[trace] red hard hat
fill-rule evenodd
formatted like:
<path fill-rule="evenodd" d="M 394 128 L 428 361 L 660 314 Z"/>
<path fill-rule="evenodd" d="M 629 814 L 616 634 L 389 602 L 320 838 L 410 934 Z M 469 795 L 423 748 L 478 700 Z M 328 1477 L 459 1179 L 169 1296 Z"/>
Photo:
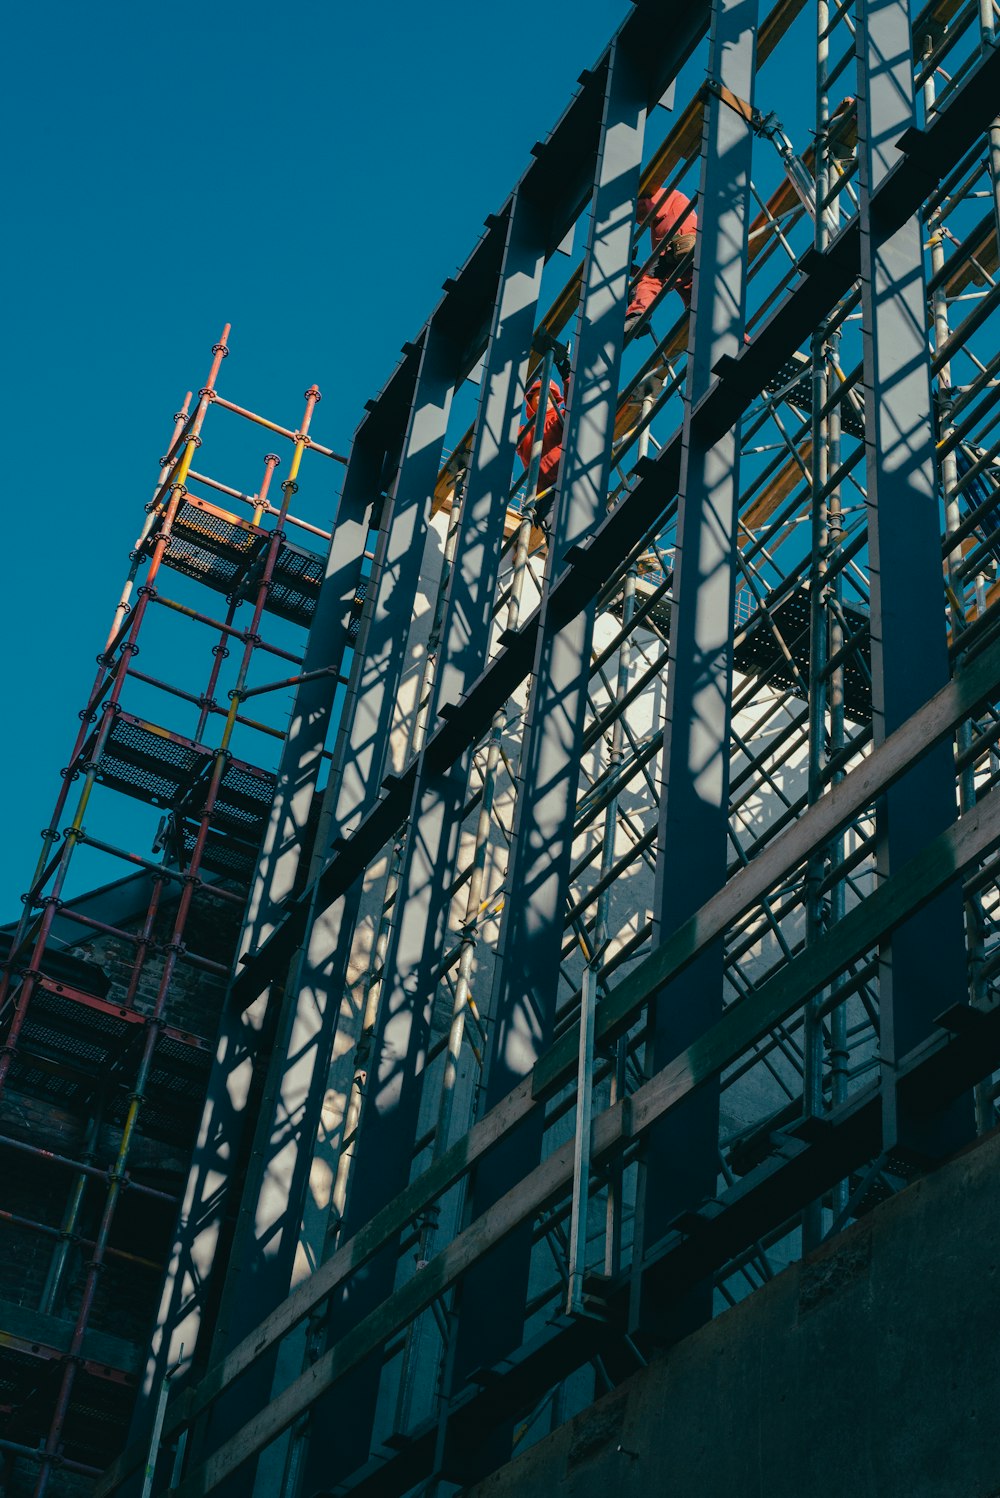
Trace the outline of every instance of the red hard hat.
<path fill-rule="evenodd" d="M 549 384 L 550 395 L 554 395 L 557 401 L 563 400 L 563 391 L 561 383 L 554 377 L 551 377 Z M 526 392 L 526 398 L 530 398 L 533 394 L 537 397 L 540 392 L 541 386 L 541 382 L 540 378 L 536 376 L 529 385 Z"/>

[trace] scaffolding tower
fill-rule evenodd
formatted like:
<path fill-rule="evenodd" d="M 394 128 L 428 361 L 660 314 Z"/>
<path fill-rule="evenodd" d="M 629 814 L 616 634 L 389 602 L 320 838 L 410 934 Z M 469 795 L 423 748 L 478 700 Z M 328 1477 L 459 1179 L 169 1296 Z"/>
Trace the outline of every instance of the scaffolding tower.
<path fill-rule="evenodd" d="M 993 0 L 858 0 L 853 4 L 696 0 L 682 10 L 638 0 L 428 318 L 356 429 L 242 928 L 129 1446 L 95 1485 L 96 1494 L 401 1494 L 467 1488 L 530 1441 L 993 1124 L 1000 1050 L 998 488 L 1000 75 Z M 650 242 L 661 187 L 698 213 L 689 309 L 685 262 Z M 557 479 L 544 480 L 546 391 L 568 343 L 571 367 Z M 781 121 L 765 107 L 808 55 L 815 85 L 808 122 Z M 521 414 L 533 379 L 544 393 L 533 426 Z M 586 248 L 568 279 L 563 253 L 577 237 Z M 641 282 L 659 288 L 635 316 Z"/>
<path fill-rule="evenodd" d="M 6 1494 L 85 1491 L 125 1440 L 170 1234 L 211 1067 L 214 1037 L 250 880 L 288 742 L 288 725 L 267 694 L 302 679 L 302 644 L 317 607 L 329 533 L 290 512 L 305 454 L 338 458 L 308 435 L 319 389 L 309 389 L 299 430 L 292 432 L 230 402 L 216 388 L 229 330 L 216 345 L 206 387 L 180 408 L 90 691 L 19 921 L 0 932 L 4 960 L 0 996 L 4 1297 L 0 1318 L 0 1388 L 5 1418 L 0 1444 L 0 1487 Z M 198 470 L 206 416 L 213 405 L 247 419 L 257 448 L 277 436 L 292 445 L 287 474 L 274 503 L 279 455 L 267 452 L 257 490 L 246 493 Z M 162 675 L 138 667 L 140 643 Z M 254 763 L 235 755 L 250 742 Z M 258 466 L 253 446 L 239 460 Z M 121 798 L 144 808 L 130 814 Z"/>

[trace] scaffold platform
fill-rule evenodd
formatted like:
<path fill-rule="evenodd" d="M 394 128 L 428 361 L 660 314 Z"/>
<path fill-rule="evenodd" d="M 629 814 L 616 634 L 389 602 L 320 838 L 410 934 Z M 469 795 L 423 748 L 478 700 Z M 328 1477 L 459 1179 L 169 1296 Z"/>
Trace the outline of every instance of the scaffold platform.
<path fill-rule="evenodd" d="M 177 510 L 169 546 L 164 553 L 164 565 L 231 599 L 252 596 L 272 533 L 197 496 L 188 493 Z M 311 623 L 324 573 L 324 558 L 283 538 L 279 545 L 264 605 L 266 611 L 305 627 Z M 146 542 L 147 551 L 155 544 L 155 532 Z"/>

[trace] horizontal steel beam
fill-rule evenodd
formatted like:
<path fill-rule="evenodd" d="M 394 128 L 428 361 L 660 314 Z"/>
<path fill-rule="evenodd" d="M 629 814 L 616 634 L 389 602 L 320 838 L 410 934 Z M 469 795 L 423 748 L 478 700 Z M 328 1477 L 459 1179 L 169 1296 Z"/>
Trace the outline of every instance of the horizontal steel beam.
<path fill-rule="evenodd" d="M 961 871 L 1000 843 L 1000 790 L 995 790 L 937 838 L 754 995 L 731 1007 L 720 1021 L 630 1097 L 623 1098 L 593 1119 L 592 1158 L 596 1164 L 642 1136 L 651 1126 L 796 1009 L 899 922 L 908 919 Z M 567 1140 L 435 1256 L 423 1269 L 374 1310 L 184 1480 L 176 1490 L 176 1498 L 203 1498 L 304 1414 L 318 1397 L 435 1301 L 498 1242 L 559 1198 L 572 1182 L 573 1139 Z M 960 1032 L 955 1041 L 945 1040 L 920 1049 L 919 1064 L 924 1064 L 950 1045 L 963 1042 Z M 983 1071 L 992 1068 L 992 1054 L 986 1045 L 980 1052 Z M 969 1010 L 970 1018 L 985 1027 L 988 1019 Z"/>
<path fill-rule="evenodd" d="M 742 870 L 602 1001 L 597 1014 L 597 1041 L 603 1044 L 630 1027 L 649 997 L 692 960 L 700 950 L 754 906 L 767 891 L 873 802 L 908 768 L 1000 689 L 1000 640 L 967 665 L 901 728 Z M 575 1071 L 578 1041 L 575 1025 L 538 1061 L 533 1073 L 318 1269 L 222 1361 L 172 1405 L 165 1432 L 168 1437 L 195 1419 L 262 1354 L 298 1326 L 310 1312 L 467 1172 L 505 1133 L 569 1080 Z M 145 1452 L 133 1447 L 115 1463 L 95 1490 L 95 1498 L 110 1494 L 144 1458 Z"/>
<path fill-rule="evenodd" d="M 514 190 L 534 200 L 547 216 L 548 254 L 554 253 L 584 208 L 591 192 L 604 100 L 605 76 L 614 42 L 654 63 L 650 68 L 648 107 L 653 108 L 709 28 L 710 0 L 691 0 L 679 14 L 673 7 L 669 12 L 656 0 L 634 0 L 632 9 L 593 67 L 580 74 L 579 89 L 547 137 L 532 148 L 532 158 Z M 510 195 L 499 212 L 486 218 L 485 231 L 464 265 L 444 283 L 443 294 L 420 334 L 402 349 L 406 360 L 420 344 L 433 317 L 448 325 L 453 337 L 468 340 L 468 365 L 471 369 L 484 347 L 493 307 L 493 290 L 482 270 L 502 248 Z M 398 368 L 375 399 L 368 402 L 368 411 L 358 430 L 368 422 L 381 423 L 401 399 Z M 785 22 L 780 19 L 770 30 L 779 34 Z"/>
<path fill-rule="evenodd" d="M 691 417 L 709 442 L 721 436 L 774 378 L 819 320 L 827 314 L 860 273 L 860 232 L 853 220 L 823 255 L 810 250 L 800 263 L 804 278 L 737 358 L 721 361 L 718 379 Z M 1000 51 L 985 58 L 926 131 L 910 131 L 904 140 L 908 153 L 872 196 L 871 211 L 889 228 L 912 215 L 958 152 L 965 150 L 993 118 L 1000 89 Z M 636 466 L 641 479 L 603 523 L 588 546 L 576 548 L 552 590 L 548 607 L 570 619 L 598 594 L 614 565 L 624 560 L 645 538 L 678 488 L 682 438 L 679 430 L 655 460 L 645 459 Z M 492 661 L 461 702 L 443 707 L 444 722 L 429 738 L 424 751 L 427 764 L 443 769 L 486 732 L 496 710 L 509 698 L 532 669 L 540 615 L 537 609 Z M 388 782 L 385 794 L 318 878 L 317 909 L 325 909 L 354 882 L 407 817 L 413 794 L 414 767 Z M 273 935 L 247 960 L 232 989 L 233 1002 L 245 1007 L 251 1003 L 300 941 L 314 892 L 311 885 L 293 902 Z"/>

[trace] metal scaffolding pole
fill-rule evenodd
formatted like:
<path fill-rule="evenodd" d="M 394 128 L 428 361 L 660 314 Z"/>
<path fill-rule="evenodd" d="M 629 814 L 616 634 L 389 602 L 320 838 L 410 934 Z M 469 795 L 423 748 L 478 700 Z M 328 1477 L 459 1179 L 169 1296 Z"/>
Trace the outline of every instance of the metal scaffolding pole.
<path fill-rule="evenodd" d="M 225 1005 L 196 1150 L 188 1177 L 140 1399 L 133 1422 L 133 1432 L 138 1438 L 154 1417 L 158 1390 L 169 1368 L 178 1361 L 181 1345 L 196 1347 L 203 1312 L 202 1291 L 219 1248 L 224 1214 L 220 1186 L 230 1175 L 230 1162 L 241 1156 L 241 1130 L 253 1092 L 254 1063 L 273 1032 L 274 1014 L 268 1023 L 268 994 L 246 1012 Z M 264 937 L 282 900 L 292 891 L 303 848 L 336 686 L 336 676 L 314 677 L 298 689 L 278 767 L 276 792 L 249 896 L 239 941 L 237 961 Z M 308 673 L 328 658 L 334 625 L 343 623 L 344 636 L 332 645 L 341 660 L 347 644 L 347 622 L 341 618 L 344 583 L 333 561 L 346 570 L 347 558 L 332 545 L 303 664 Z M 294 442 L 293 469 L 283 489 L 278 525 L 272 532 L 251 629 L 230 632 L 244 641 L 245 651 L 260 643 L 258 631 L 277 546 L 281 544 L 311 419 L 320 392 L 309 391 L 304 422 L 299 434 L 288 434 Z M 348 470 L 340 505 L 356 526 L 358 506 L 372 505 L 369 471 Z M 258 508 L 267 503 L 268 483 L 255 498 Z M 229 710 L 239 722 L 239 698 L 233 698 Z M 351 556 L 352 572 L 357 575 L 356 556 Z M 268 458 L 268 473 L 278 463 Z"/>

